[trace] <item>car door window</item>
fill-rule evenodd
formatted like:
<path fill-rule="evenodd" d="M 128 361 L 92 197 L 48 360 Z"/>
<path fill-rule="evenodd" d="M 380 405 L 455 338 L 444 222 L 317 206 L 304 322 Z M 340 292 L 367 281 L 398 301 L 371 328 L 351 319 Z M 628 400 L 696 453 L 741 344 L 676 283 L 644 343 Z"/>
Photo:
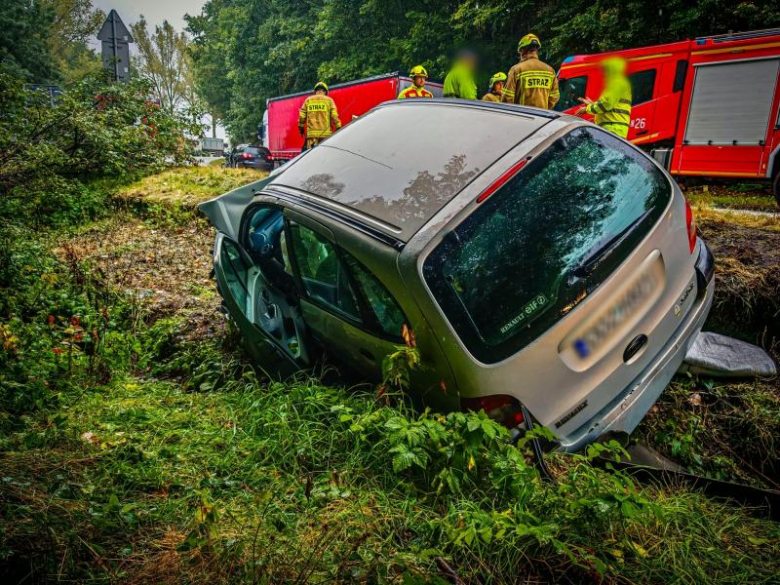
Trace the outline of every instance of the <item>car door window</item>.
<path fill-rule="evenodd" d="M 647 70 L 639 71 L 629 75 L 632 91 L 632 105 L 635 106 L 649 101 L 653 99 L 654 89 L 656 77 L 656 69 L 649 69 Z"/>
<path fill-rule="evenodd" d="M 576 106 L 580 105 L 579 98 L 585 98 L 588 76 L 579 76 L 573 78 L 563 79 L 559 79 L 560 99 L 555 105 L 554 110 L 559 111 L 564 111 Z"/>
<path fill-rule="evenodd" d="M 334 245 L 311 229 L 291 222 L 290 226 L 292 246 L 303 286 L 307 295 L 312 299 L 357 321 L 361 320 L 357 299 L 350 283 L 348 275 L 337 253 Z"/>
<path fill-rule="evenodd" d="M 391 294 L 374 275 L 354 258 L 348 254 L 344 253 L 344 259 L 375 316 L 379 326 L 383 332 L 396 338 L 400 338 L 405 319 L 403 312 Z"/>
<path fill-rule="evenodd" d="M 239 308 L 246 313 L 247 293 L 247 277 L 249 268 L 246 264 L 237 246 L 227 239 L 223 241 L 221 249 L 221 262 L 224 272 L 227 285 L 229 292 L 234 299 Z"/>

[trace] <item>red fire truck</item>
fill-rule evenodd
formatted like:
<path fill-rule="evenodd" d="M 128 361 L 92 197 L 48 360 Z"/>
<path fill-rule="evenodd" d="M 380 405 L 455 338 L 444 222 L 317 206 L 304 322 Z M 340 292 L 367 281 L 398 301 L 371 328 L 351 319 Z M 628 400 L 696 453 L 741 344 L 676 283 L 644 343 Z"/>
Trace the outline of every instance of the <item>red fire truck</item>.
<path fill-rule="evenodd" d="M 605 58 L 616 54 L 626 59 L 633 92 L 632 117 L 628 140 L 651 150 L 655 158 L 677 176 L 709 176 L 770 179 L 780 203 L 780 28 L 699 38 L 673 43 L 600 54 L 567 57 L 560 68 L 561 98 L 555 109 L 571 113 L 580 105 L 577 98 L 586 97 L 596 100 L 604 88 L 599 64 Z"/>
<path fill-rule="evenodd" d="M 270 151 L 275 165 L 293 158 L 301 152 L 303 145 L 303 139 L 298 132 L 298 112 L 305 98 L 313 92 L 308 91 L 268 99 L 262 125 L 258 129 L 259 137 Z M 343 126 L 381 103 L 396 98 L 401 90 L 411 85 L 411 79 L 396 73 L 386 74 L 331 86 L 329 93 L 336 103 Z M 443 85 L 428 81 L 425 86 L 437 97 L 441 97 Z"/>

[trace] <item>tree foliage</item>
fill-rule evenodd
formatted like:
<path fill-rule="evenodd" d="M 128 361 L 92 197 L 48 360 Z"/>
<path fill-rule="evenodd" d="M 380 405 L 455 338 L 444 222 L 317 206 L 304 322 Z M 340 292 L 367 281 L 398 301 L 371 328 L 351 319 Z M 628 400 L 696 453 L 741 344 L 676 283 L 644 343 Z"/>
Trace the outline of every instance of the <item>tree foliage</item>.
<path fill-rule="evenodd" d="M 44 221 L 47 214 L 67 214 L 70 207 L 81 208 L 89 197 L 84 186 L 99 179 L 118 179 L 164 166 L 168 161 L 182 162 L 192 153 L 184 135 L 195 131 L 183 115 L 169 112 L 149 99 L 150 87 L 142 80 L 111 84 L 103 78 L 91 78 L 72 85 L 53 106 L 47 93 L 26 89 L 20 79 L 0 74 L 0 216 L 18 219 L 33 217 Z"/>
<path fill-rule="evenodd" d="M 196 100 L 190 65 L 190 57 L 187 51 L 188 40 L 186 32 L 177 32 L 166 19 L 161 25 L 156 25 L 153 31 L 149 30 L 146 20 L 142 17 L 138 22 L 131 24 L 130 28 L 135 40 L 138 53 L 134 60 L 137 73 L 150 84 L 154 95 L 168 112 L 174 112 L 186 105 L 193 104 Z"/>
<path fill-rule="evenodd" d="M 405 71 L 415 64 L 425 65 L 434 79 L 445 77 L 453 51 L 464 44 L 481 50 L 480 87 L 497 71 L 507 71 L 516 60 L 517 39 L 527 32 L 533 31 L 543 37 L 543 57 L 556 67 L 566 55 L 668 42 L 690 37 L 780 25 L 780 5 L 771 0 L 663 0 L 653 3 L 636 0 L 596 0 L 585 3 L 568 0 L 555 0 L 543 3 L 521 0 L 208 0 L 199 15 L 188 16 L 189 30 L 195 36 L 191 47 L 198 88 L 210 107 L 225 119 L 229 132 L 236 139 L 251 138 L 269 97 L 309 89 L 319 77 L 333 83 L 396 70 Z"/>

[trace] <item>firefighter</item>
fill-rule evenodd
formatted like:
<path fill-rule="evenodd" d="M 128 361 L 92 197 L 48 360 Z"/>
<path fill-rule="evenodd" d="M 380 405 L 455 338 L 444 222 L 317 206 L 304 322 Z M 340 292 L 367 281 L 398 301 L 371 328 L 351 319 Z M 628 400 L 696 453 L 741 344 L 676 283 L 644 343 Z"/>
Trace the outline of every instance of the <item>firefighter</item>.
<path fill-rule="evenodd" d="M 599 99 L 595 102 L 587 98 L 578 98 L 584 105 L 575 112 L 576 115 L 595 114 L 594 122 L 599 126 L 621 137 L 626 138 L 630 126 L 632 102 L 632 90 L 630 82 L 625 73 L 626 69 L 626 61 L 619 57 L 611 57 L 604 60 L 601 65 L 604 78 L 604 89 Z"/>
<path fill-rule="evenodd" d="M 560 97 L 557 77 L 553 68 L 539 59 L 538 52 L 541 48 L 541 42 L 535 34 L 527 34 L 519 40 L 518 49 L 520 61 L 509 70 L 507 82 L 502 95 L 503 102 L 548 109 L 552 109 L 558 101 Z"/>
<path fill-rule="evenodd" d="M 452 68 L 444 80 L 443 93 L 443 97 L 448 98 L 456 98 L 473 100 L 477 100 L 477 89 L 474 79 L 474 73 L 476 69 L 478 61 L 476 53 L 467 49 L 459 51 L 456 55 L 455 62 Z"/>
<path fill-rule="evenodd" d="M 502 72 L 498 72 L 490 79 L 489 86 L 489 91 L 482 98 L 483 101 L 496 102 L 500 102 L 504 85 L 507 79 L 507 75 Z"/>
<path fill-rule="evenodd" d="M 314 86 L 314 94 L 306 98 L 299 111 L 299 121 L 298 125 L 300 134 L 305 137 L 304 151 L 317 145 L 341 127 L 336 105 L 333 99 L 328 96 L 328 85 L 321 81 Z"/>
<path fill-rule="evenodd" d="M 413 84 L 400 92 L 397 99 L 416 98 L 433 98 L 434 96 L 431 92 L 424 88 L 425 82 L 428 76 L 426 69 L 422 65 L 412 67 L 410 71 L 409 75 L 412 80 Z"/>

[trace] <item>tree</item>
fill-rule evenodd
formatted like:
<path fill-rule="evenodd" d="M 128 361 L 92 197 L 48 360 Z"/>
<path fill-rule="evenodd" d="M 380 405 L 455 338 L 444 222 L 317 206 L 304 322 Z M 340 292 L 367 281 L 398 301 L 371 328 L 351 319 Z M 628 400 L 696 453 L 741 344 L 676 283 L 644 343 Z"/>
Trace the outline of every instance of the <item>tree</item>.
<path fill-rule="evenodd" d="M 103 66 L 100 57 L 89 45 L 91 38 L 95 36 L 106 16 L 104 12 L 94 8 L 92 0 L 42 0 L 54 15 L 48 37 L 51 54 L 63 80 L 67 84 L 81 79 L 89 75 L 98 73 Z"/>
<path fill-rule="evenodd" d="M 139 75 L 150 83 L 153 95 L 167 111 L 174 112 L 187 105 L 192 105 L 195 99 L 194 82 L 190 69 L 191 63 L 187 49 L 189 41 L 185 32 L 176 32 L 172 25 L 166 20 L 160 25 L 155 26 L 154 32 L 150 34 L 143 15 L 140 20 L 130 26 L 139 54 L 133 60 Z"/>
<path fill-rule="evenodd" d="M 41 0 L 4 0 L 2 9 L 0 9 L 0 73 L 6 73 L 30 82 L 39 83 L 53 82 L 58 78 L 57 71 L 52 59 L 48 44 L 48 35 L 55 16 L 49 5 Z"/>

